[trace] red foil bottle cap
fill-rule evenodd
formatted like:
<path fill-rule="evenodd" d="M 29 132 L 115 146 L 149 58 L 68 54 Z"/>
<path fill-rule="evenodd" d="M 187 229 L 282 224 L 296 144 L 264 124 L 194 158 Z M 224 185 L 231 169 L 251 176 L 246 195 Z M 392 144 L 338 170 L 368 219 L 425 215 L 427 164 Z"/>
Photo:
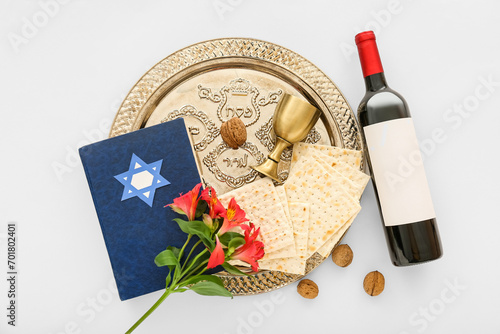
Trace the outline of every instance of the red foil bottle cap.
<path fill-rule="evenodd" d="M 371 31 L 367 31 L 359 33 L 355 37 L 355 41 L 357 46 L 363 73 L 363 76 L 366 77 L 370 75 L 383 72 L 383 69 L 378 50 L 376 42 L 375 34 Z"/>

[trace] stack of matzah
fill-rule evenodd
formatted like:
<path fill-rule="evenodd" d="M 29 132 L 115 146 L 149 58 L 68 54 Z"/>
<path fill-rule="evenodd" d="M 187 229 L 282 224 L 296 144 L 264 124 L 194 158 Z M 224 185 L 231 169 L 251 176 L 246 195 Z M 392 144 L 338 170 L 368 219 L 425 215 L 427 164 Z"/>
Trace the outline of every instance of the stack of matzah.
<path fill-rule="evenodd" d="M 360 171 L 361 152 L 329 146 L 299 143 L 294 146 L 290 174 L 283 186 L 275 187 L 271 179 L 264 178 L 245 186 L 222 195 L 220 199 L 223 205 L 227 207 L 230 199 L 234 197 L 247 216 L 256 226 L 261 228 L 261 239 L 264 243 L 266 255 L 258 263 L 261 269 L 275 270 L 297 274 L 305 274 L 307 259 L 316 252 L 324 257 L 328 256 L 336 244 L 351 224 L 360 209 L 359 199 L 369 179 L 367 175 Z"/>

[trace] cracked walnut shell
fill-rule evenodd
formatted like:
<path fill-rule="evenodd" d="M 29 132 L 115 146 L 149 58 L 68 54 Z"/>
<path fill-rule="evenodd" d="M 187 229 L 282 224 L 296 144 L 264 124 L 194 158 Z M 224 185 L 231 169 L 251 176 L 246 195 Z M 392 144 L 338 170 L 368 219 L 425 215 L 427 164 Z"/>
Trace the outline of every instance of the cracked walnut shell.
<path fill-rule="evenodd" d="M 383 275 L 379 272 L 377 271 L 372 271 L 366 275 L 364 280 L 363 285 L 365 292 L 371 296 L 376 296 L 380 294 L 384 290 L 385 284 L 385 279 Z"/>
<path fill-rule="evenodd" d="M 353 258 L 353 253 L 351 248 L 347 244 L 344 244 L 337 246 L 334 250 L 332 254 L 332 259 L 334 263 L 341 267 L 345 267 L 349 266 L 352 262 Z"/>
<path fill-rule="evenodd" d="M 245 143 L 247 139 L 247 133 L 245 125 L 242 120 L 237 117 L 234 117 L 227 121 L 222 124 L 220 130 L 221 136 L 224 142 L 232 148 L 236 149 Z"/>
<path fill-rule="evenodd" d="M 317 297 L 319 292 L 319 289 L 316 283 L 311 280 L 307 279 L 302 279 L 299 283 L 297 287 L 297 290 L 300 295 L 305 298 L 309 299 L 313 299 Z"/>

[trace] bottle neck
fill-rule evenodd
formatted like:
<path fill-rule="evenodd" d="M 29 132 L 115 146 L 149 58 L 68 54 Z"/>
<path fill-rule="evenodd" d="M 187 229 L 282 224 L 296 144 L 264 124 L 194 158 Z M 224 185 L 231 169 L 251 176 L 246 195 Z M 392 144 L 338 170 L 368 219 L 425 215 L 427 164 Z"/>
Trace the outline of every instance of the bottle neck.
<path fill-rule="evenodd" d="M 379 72 L 381 73 L 378 73 L 367 76 L 364 78 L 365 82 L 366 91 L 375 92 L 383 89 L 388 88 L 388 86 L 385 77 L 384 72 Z"/>
<path fill-rule="evenodd" d="M 358 50 L 359 56 L 367 91 L 375 91 L 388 86 L 385 80 L 384 72 L 378 50 L 374 33 L 371 31 L 366 31 L 356 35 L 355 40 Z"/>

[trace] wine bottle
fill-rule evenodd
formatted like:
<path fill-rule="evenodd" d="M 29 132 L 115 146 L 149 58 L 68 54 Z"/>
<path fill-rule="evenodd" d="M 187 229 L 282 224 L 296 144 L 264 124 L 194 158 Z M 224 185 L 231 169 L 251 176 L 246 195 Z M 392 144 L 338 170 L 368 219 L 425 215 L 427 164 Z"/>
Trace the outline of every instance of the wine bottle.
<path fill-rule="evenodd" d="M 413 122 L 405 99 L 387 85 L 373 31 L 366 31 L 356 35 L 355 40 L 357 46 L 366 87 L 366 93 L 358 107 L 358 119 L 362 128 L 368 165 L 370 170 L 381 217 L 385 230 L 386 239 L 393 264 L 397 266 L 408 266 L 437 259 L 442 256 L 442 248 L 434 210 Z"/>

